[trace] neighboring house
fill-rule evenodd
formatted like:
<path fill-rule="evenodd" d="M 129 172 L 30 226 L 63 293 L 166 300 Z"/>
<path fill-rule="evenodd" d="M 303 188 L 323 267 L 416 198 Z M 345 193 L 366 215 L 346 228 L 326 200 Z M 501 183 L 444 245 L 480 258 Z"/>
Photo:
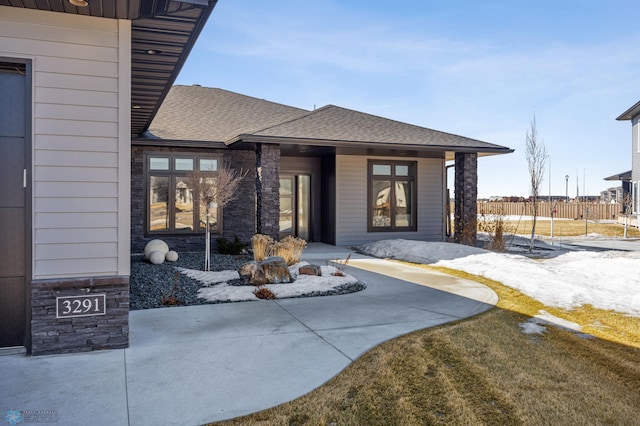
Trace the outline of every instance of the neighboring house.
<path fill-rule="evenodd" d="M 625 181 L 630 183 L 630 191 L 632 198 L 632 208 L 633 214 L 640 214 L 640 102 L 639 101 L 615 119 L 621 121 L 631 121 L 632 129 L 632 147 L 631 151 L 632 167 L 630 177 L 624 173 L 619 175 L 626 175 L 623 181 L 623 186 Z"/>
<path fill-rule="evenodd" d="M 202 161 L 213 161 L 218 168 L 225 164 L 249 172 L 241 185 L 237 199 L 220 212 L 215 229 L 216 235 L 248 241 L 256 231 L 279 239 L 287 234 L 345 247 L 389 238 L 441 241 L 445 239 L 448 202 L 446 160 L 456 160 L 456 237 L 474 242 L 476 229 L 477 157 L 513 152 L 505 147 L 330 105 L 311 111 L 287 106 L 219 89 L 196 86 L 173 86 L 155 117 L 147 133 L 132 142 L 132 251 L 141 251 L 147 240 L 160 237 L 179 250 L 202 247 L 201 219 L 197 201 L 188 206 L 180 205 L 180 187 L 188 181 L 188 173 Z M 161 186 L 163 197 L 156 195 Z M 183 217 L 186 210 L 191 218 Z"/>
<path fill-rule="evenodd" d="M 612 187 L 600 192 L 600 202 L 605 203 L 621 203 L 623 200 L 624 191 L 622 185 L 617 187 Z"/>
<path fill-rule="evenodd" d="M 72 352 L 128 346 L 129 277 L 130 271 L 130 171 L 131 137 L 145 131 L 185 60 L 187 55 L 217 1 L 88 0 L 14 1 L 0 0 L 0 179 L 2 183 L 0 208 L 0 348 L 25 348 L 33 354 Z"/>
<path fill-rule="evenodd" d="M 622 186 L 615 188 L 609 188 L 607 191 L 615 190 L 617 192 L 616 197 L 617 202 L 622 202 L 624 198 L 632 193 L 632 187 L 631 183 L 632 177 L 632 171 L 630 170 L 615 175 L 604 178 L 604 180 L 609 181 L 620 181 Z"/>

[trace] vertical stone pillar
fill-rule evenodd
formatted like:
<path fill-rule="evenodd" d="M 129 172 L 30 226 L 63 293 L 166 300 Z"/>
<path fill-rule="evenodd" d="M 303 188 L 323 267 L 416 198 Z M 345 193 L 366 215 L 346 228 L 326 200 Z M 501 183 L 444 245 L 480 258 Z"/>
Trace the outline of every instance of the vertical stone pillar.
<path fill-rule="evenodd" d="M 279 188 L 280 148 L 276 145 L 257 144 L 256 149 L 256 230 L 258 233 L 270 236 L 275 239 L 279 239 L 279 215 L 280 211 Z"/>
<path fill-rule="evenodd" d="M 477 236 L 477 153 L 455 153 L 455 181 L 454 186 L 455 196 L 454 219 L 454 242 L 470 245 L 476 245 Z"/>

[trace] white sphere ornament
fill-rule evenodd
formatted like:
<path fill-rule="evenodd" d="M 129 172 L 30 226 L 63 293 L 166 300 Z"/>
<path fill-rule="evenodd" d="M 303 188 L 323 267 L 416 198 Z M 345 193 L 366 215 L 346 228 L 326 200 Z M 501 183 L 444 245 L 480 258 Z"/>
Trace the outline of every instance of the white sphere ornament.
<path fill-rule="evenodd" d="M 150 259 L 151 252 L 157 251 L 161 252 L 163 257 L 169 252 L 169 248 L 167 244 L 163 241 L 159 239 L 155 239 L 148 242 L 145 247 L 144 253 L 146 259 Z"/>
<path fill-rule="evenodd" d="M 150 254 L 149 259 L 149 261 L 153 264 L 162 264 L 165 260 L 165 254 L 164 254 L 160 251 L 154 251 Z"/>
<path fill-rule="evenodd" d="M 166 253 L 165 260 L 171 262 L 175 262 L 177 261 L 179 257 L 177 252 L 172 250 Z"/>

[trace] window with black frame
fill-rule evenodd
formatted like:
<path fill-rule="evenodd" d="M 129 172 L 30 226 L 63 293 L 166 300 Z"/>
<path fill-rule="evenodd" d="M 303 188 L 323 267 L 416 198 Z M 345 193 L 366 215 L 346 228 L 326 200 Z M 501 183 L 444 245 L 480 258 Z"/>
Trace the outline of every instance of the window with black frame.
<path fill-rule="evenodd" d="M 206 206 L 199 202 L 197 193 L 194 189 L 193 180 L 199 171 L 206 173 L 207 182 L 216 183 L 215 177 L 220 161 L 217 157 L 175 154 L 148 154 L 146 158 L 147 204 L 147 233 L 197 233 L 204 232 L 207 218 L 206 213 Z M 219 222 L 220 210 L 213 202 L 209 207 L 209 220 L 211 232 L 220 232 Z"/>
<path fill-rule="evenodd" d="M 370 160 L 368 166 L 368 179 L 369 183 L 368 200 L 368 231 L 413 231 L 417 230 L 416 211 L 416 162 L 410 162 L 375 160 Z"/>

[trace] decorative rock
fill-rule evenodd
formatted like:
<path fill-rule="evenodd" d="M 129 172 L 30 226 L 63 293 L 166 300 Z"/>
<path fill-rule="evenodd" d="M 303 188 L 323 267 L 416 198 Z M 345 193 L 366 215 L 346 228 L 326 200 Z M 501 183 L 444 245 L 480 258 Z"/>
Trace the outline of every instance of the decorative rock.
<path fill-rule="evenodd" d="M 242 278 L 249 282 L 250 284 L 258 286 L 259 285 L 263 285 L 267 283 L 263 270 L 261 266 L 258 262 L 251 262 L 243 264 L 239 267 L 238 272 L 241 278 Z"/>
<path fill-rule="evenodd" d="M 262 263 L 262 268 L 264 272 L 264 276 L 268 283 L 274 284 L 278 284 L 289 283 L 293 282 L 288 266 L 284 259 L 280 257 L 271 257 L 266 259 Z"/>
<path fill-rule="evenodd" d="M 238 271 L 240 277 L 246 280 L 251 284 L 256 285 L 272 284 L 291 283 L 293 280 L 290 274 L 289 269 L 285 261 L 280 257 L 271 257 L 259 262 L 251 262 L 241 265 Z"/>
<path fill-rule="evenodd" d="M 149 261 L 153 264 L 160 264 L 164 263 L 165 259 L 165 255 L 163 252 L 159 251 L 154 251 L 150 253 L 149 257 Z"/>
<path fill-rule="evenodd" d="M 313 265 L 309 265 L 301 266 L 298 271 L 299 274 L 302 275 L 321 276 L 322 275 L 321 268 L 321 267 L 317 265 Z"/>
<path fill-rule="evenodd" d="M 169 248 L 167 244 L 163 241 L 159 239 L 155 239 L 148 242 L 145 247 L 144 253 L 146 259 L 150 260 L 150 256 L 152 252 L 157 251 L 161 252 L 163 257 L 164 262 L 164 256 L 169 252 Z"/>
<path fill-rule="evenodd" d="M 175 262 L 177 261 L 179 257 L 177 252 L 172 250 L 168 252 L 167 253 L 165 256 L 165 260 L 169 262 Z"/>

